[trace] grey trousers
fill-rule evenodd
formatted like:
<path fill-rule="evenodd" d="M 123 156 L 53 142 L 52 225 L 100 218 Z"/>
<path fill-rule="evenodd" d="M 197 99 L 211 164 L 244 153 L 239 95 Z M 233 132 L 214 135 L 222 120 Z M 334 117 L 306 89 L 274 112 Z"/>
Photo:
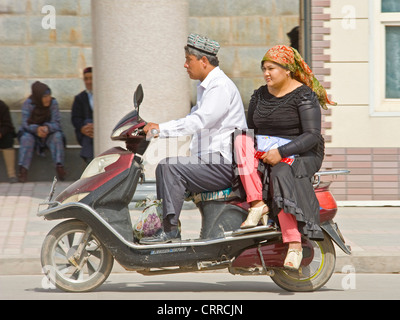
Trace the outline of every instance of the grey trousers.
<path fill-rule="evenodd" d="M 157 198 L 163 200 L 163 215 L 164 219 L 169 215 L 169 220 L 172 225 L 178 225 L 180 213 L 184 202 L 185 192 L 188 191 L 196 193 L 206 191 L 215 191 L 225 189 L 232 186 L 232 181 L 234 176 L 232 164 L 229 162 L 218 153 L 213 153 L 208 155 L 184 157 L 172 157 L 162 160 L 158 165 L 156 169 Z"/>

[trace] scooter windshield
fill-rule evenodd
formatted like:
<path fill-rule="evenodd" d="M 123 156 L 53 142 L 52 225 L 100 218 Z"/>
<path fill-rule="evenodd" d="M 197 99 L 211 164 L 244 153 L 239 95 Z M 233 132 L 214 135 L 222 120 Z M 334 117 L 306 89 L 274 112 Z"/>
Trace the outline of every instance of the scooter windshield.
<path fill-rule="evenodd" d="M 126 140 L 128 137 L 130 132 L 145 125 L 145 121 L 138 116 L 138 112 L 135 108 L 135 110 L 131 111 L 120 120 L 113 130 L 111 137 L 112 140 Z"/>

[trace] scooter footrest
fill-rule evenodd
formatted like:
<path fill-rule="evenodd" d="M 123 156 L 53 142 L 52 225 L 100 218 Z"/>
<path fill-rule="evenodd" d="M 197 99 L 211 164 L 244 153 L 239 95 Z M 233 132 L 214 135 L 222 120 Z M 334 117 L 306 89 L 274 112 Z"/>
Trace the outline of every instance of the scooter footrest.
<path fill-rule="evenodd" d="M 257 226 L 253 228 L 243 229 L 239 229 L 232 231 L 230 235 L 233 236 L 239 236 L 254 233 L 264 232 L 271 231 L 276 231 L 276 229 L 273 225 L 269 225 L 267 226 Z"/>

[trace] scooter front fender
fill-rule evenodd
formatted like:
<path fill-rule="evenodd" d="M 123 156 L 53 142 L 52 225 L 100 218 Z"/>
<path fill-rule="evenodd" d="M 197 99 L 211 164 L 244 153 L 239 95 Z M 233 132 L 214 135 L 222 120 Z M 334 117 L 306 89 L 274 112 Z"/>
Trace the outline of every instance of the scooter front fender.
<path fill-rule="evenodd" d="M 75 219 L 80 219 L 86 217 L 86 212 L 90 212 L 91 208 L 84 204 L 76 202 L 64 204 L 54 202 L 49 204 L 49 208 L 39 211 L 37 214 L 38 217 L 42 217 L 46 220 L 54 220 Z M 87 221 L 82 220 L 86 223 Z"/>
<path fill-rule="evenodd" d="M 321 224 L 321 227 L 331 238 L 346 254 L 351 255 L 351 250 L 350 246 L 346 245 L 342 235 L 336 223 L 335 223 L 331 220 L 327 221 L 326 221 Z"/>
<path fill-rule="evenodd" d="M 37 215 L 47 220 L 77 219 L 84 222 L 92 228 L 95 233 L 102 235 L 102 240 L 105 245 L 108 246 L 109 242 L 117 242 L 127 245 L 131 245 L 130 241 L 128 241 L 116 230 L 95 210 L 86 204 L 79 202 L 73 202 L 65 204 L 60 204 L 56 206 L 50 206 L 48 209 L 40 211 Z"/>

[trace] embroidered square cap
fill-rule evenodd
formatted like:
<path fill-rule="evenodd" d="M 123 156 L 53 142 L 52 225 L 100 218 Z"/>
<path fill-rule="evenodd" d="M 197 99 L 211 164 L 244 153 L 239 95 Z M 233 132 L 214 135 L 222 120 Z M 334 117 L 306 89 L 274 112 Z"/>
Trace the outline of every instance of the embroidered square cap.
<path fill-rule="evenodd" d="M 218 42 L 202 36 L 197 34 L 190 34 L 188 38 L 188 42 L 187 44 L 188 46 L 196 49 L 207 54 L 213 55 L 216 56 L 220 48 L 220 46 Z"/>

